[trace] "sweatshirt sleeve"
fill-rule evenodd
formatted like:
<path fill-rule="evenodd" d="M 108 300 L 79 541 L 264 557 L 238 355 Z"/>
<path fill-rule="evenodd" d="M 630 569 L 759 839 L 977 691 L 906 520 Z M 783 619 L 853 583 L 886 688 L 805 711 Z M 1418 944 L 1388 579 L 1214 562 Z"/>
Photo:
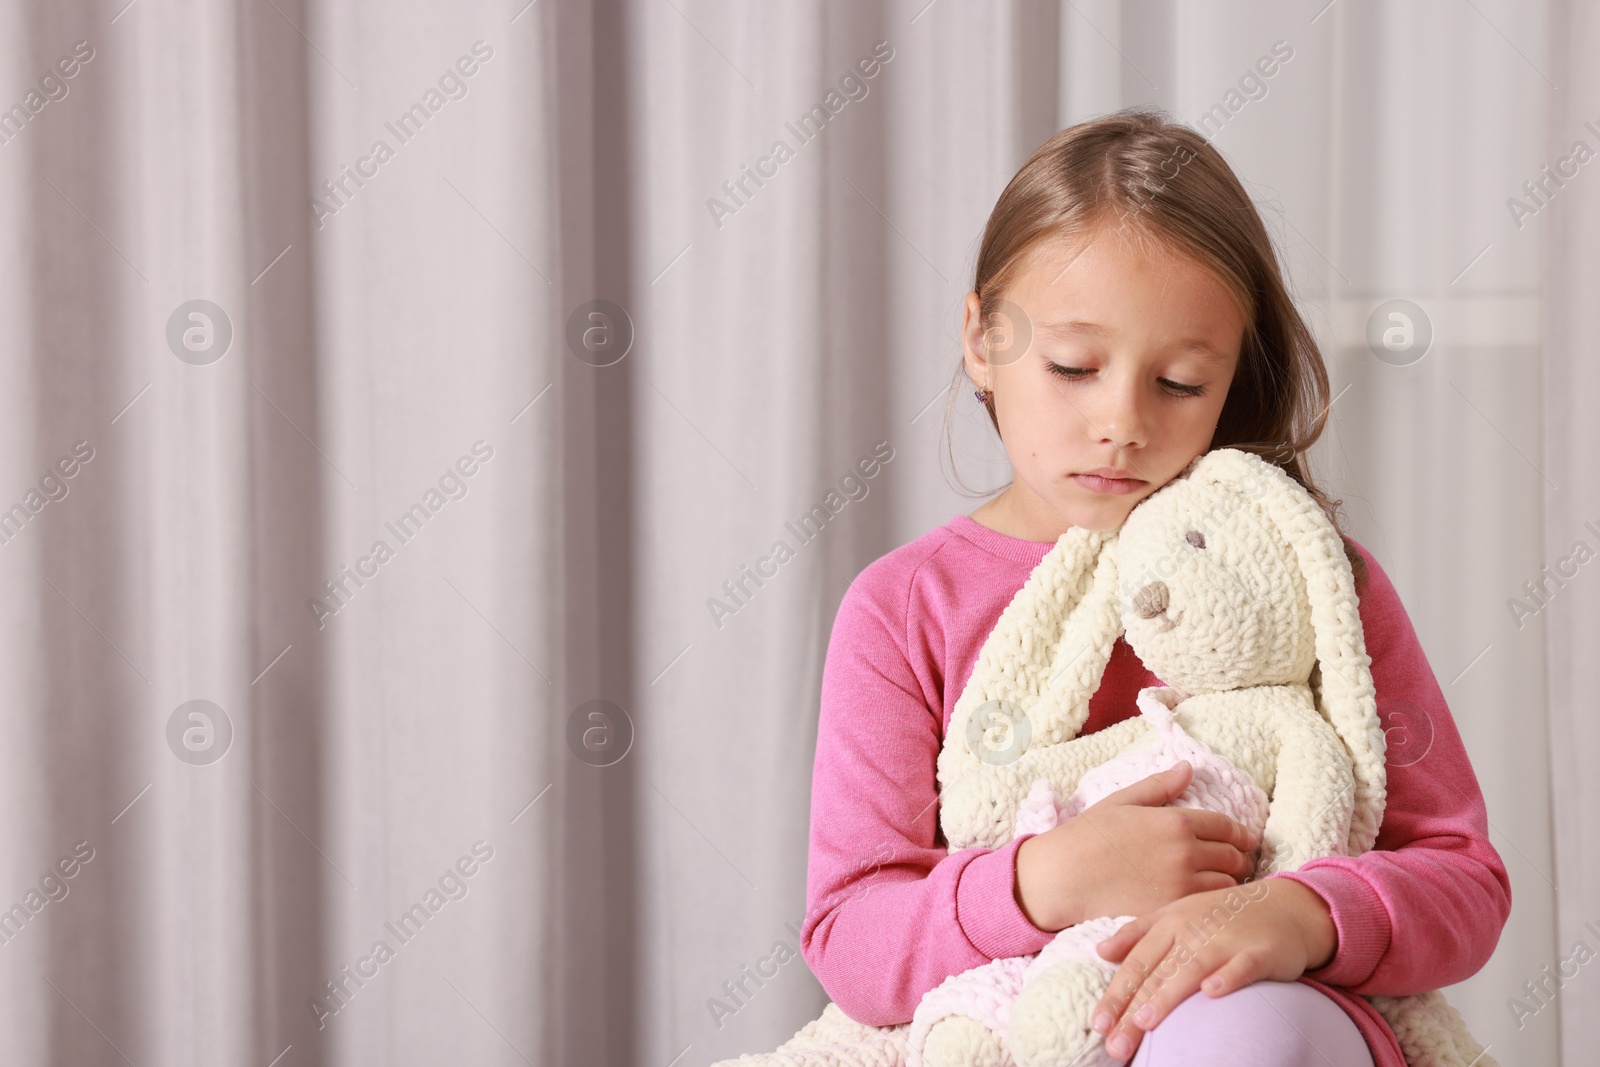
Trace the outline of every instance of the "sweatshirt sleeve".
<path fill-rule="evenodd" d="M 1308 885 L 1328 903 L 1337 932 L 1337 947 L 1329 963 L 1305 976 L 1358 994 L 1400 996 L 1445 987 L 1470 977 L 1488 962 L 1511 910 L 1510 884 L 1506 868 L 1488 838 L 1486 806 L 1476 777 L 1440 687 L 1392 582 L 1366 550 L 1357 545 L 1368 566 L 1368 583 L 1361 595 L 1359 609 L 1386 742 L 1387 801 L 1375 848 L 1357 857 L 1327 857 L 1311 860 L 1295 871 L 1273 873 Z"/>
<path fill-rule="evenodd" d="M 833 1001 L 854 1021 L 882 1027 L 909 1022 L 922 996 L 949 976 L 999 958 L 1035 953 L 1055 936 L 1030 923 L 1015 897 L 1015 853 L 1027 834 L 998 849 L 972 848 L 949 854 L 938 826 L 936 763 L 943 727 L 942 696 L 924 691 L 911 664 L 905 617 L 913 575 L 896 580 L 895 570 L 873 565 L 850 585 L 838 610 L 825 659 L 811 801 L 806 913 L 801 930 L 802 955 Z"/>

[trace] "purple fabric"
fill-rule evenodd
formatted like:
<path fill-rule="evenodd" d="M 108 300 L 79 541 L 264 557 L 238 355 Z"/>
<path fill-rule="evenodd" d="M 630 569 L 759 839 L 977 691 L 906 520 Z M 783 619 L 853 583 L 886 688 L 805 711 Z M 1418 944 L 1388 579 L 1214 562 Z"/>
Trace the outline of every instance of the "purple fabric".
<path fill-rule="evenodd" d="M 1341 1005 L 1311 985 L 1299 982 L 1260 981 L 1215 999 L 1200 991 L 1186 998 L 1143 1037 L 1129 1067 L 1373 1067 L 1374 1060 L 1362 1033 Z"/>

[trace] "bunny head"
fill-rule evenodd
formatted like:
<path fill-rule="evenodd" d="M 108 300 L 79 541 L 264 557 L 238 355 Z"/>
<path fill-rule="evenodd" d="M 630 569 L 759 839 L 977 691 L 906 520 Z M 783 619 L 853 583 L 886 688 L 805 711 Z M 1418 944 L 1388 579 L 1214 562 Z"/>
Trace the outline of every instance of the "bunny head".
<path fill-rule="evenodd" d="M 1201 455 L 1172 480 L 1132 509 L 1119 531 L 1116 544 L 1119 606 L 1126 640 L 1146 666 L 1165 684 L 1192 696 L 1266 685 L 1309 685 L 1316 709 L 1334 728 L 1354 761 L 1357 789 L 1350 854 L 1371 848 L 1381 821 L 1385 792 L 1384 744 L 1352 572 L 1340 534 L 1319 503 L 1285 471 L 1259 456 L 1223 447 Z"/>
<path fill-rule="evenodd" d="M 1306 683 L 1317 657 L 1310 599 L 1298 554 L 1266 505 L 1269 493 L 1283 490 L 1258 468 L 1270 465 L 1236 449 L 1207 453 L 1130 512 L 1119 533 L 1117 550 L 1120 609 L 1126 638 L 1145 665 L 1166 683 L 1190 694 L 1229 691 L 1249 686 Z"/>

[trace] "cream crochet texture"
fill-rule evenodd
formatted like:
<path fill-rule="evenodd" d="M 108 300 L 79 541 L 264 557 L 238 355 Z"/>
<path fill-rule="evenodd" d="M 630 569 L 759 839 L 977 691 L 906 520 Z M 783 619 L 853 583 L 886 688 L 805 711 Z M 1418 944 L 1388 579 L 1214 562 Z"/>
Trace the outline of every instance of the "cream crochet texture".
<path fill-rule="evenodd" d="M 1068 530 L 1042 560 L 999 618 L 953 711 L 937 766 L 941 822 L 950 850 L 1000 847 L 1022 832 L 1041 832 L 1125 784 L 1185 757 L 1197 765 L 1195 779 L 1174 804 L 1221 809 L 1262 833 L 1255 879 L 1328 855 L 1356 855 L 1374 846 L 1385 800 L 1384 747 L 1352 574 L 1339 534 L 1315 500 L 1280 468 L 1248 452 L 1220 448 L 1202 456 L 1135 508 L 1118 531 Z M 713 1067 L 1033 1067 L 1066 1062 L 1091 1067 L 1116 1064 L 1086 1020 L 1115 970 L 1092 947 L 1130 918 L 1122 915 L 1070 926 L 1035 956 L 997 960 L 952 977 L 925 996 L 912 1022 L 886 1028 L 856 1023 L 833 1003 L 775 1052 L 722 1061 Z M 1438 990 L 1407 997 L 1367 997 L 1395 1032 L 1409 1067 L 1497 1067 Z M 1118 634 L 1168 686 L 1140 692 L 1142 715 L 1079 737 Z M 1268 799 L 1263 821 L 1255 794 Z"/>

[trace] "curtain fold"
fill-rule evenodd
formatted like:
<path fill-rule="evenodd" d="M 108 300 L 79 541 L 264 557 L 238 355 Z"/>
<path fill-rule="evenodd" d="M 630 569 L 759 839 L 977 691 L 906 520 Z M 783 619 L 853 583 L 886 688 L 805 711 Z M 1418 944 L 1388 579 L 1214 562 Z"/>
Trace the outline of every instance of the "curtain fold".
<path fill-rule="evenodd" d="M 1564 1063 L 1576 1063 L 1600 1042 L 1599 994 L 1580 966 L 1600 950 L 1600 826 L 1596 822 L 1600 796 L 1592 770 L 1600 736 L 1585 675 L 1600 640 L 1600 586 L 1591 572 L 1600 544 L 1600 436 L 1592 408 L 1600 383 L 1592 338 L 1600 322 L 1592 296 L 1600 284 L 1600 260 L 1593 237 L 1600 232 L 1600 195 L 1583 172 L 1600 149 L 1600 84 L 1591 57 L 1600 43 L 1600 17 L 1591 5 L 1561 3 L 1552 11 L 1549 27 L 1550 76 L 1560 90 L 1547 117 L 1540 175 L 1527 168 L 1530 181 L 1544 179 L 1544 163 L 1569 180 L 1544 181 L 1537 200 L 1519 189 L 1519 201 L 1538 212 L 1525 225 L 1544 225 L 1549 240 L 1545 258 L 1547 343 L 1543 391 L 1545 414 L 1542 442 L 1550 483 L 1543 487 L 1544 521 L 1540 567 L 1522 577 L 1536 587 L 1532 595 L 1518 587 L 1522 625 L 1546 641 L 1554 868 L 1557 899 L 1553 953 L 1537 973 L 1519 977 L 1543 987 L 1536 997 L 1519 988 L 1518 995 L 1536 1014 L 1526 1022 L 1530 1028 L 1556 1010 Z"/>

